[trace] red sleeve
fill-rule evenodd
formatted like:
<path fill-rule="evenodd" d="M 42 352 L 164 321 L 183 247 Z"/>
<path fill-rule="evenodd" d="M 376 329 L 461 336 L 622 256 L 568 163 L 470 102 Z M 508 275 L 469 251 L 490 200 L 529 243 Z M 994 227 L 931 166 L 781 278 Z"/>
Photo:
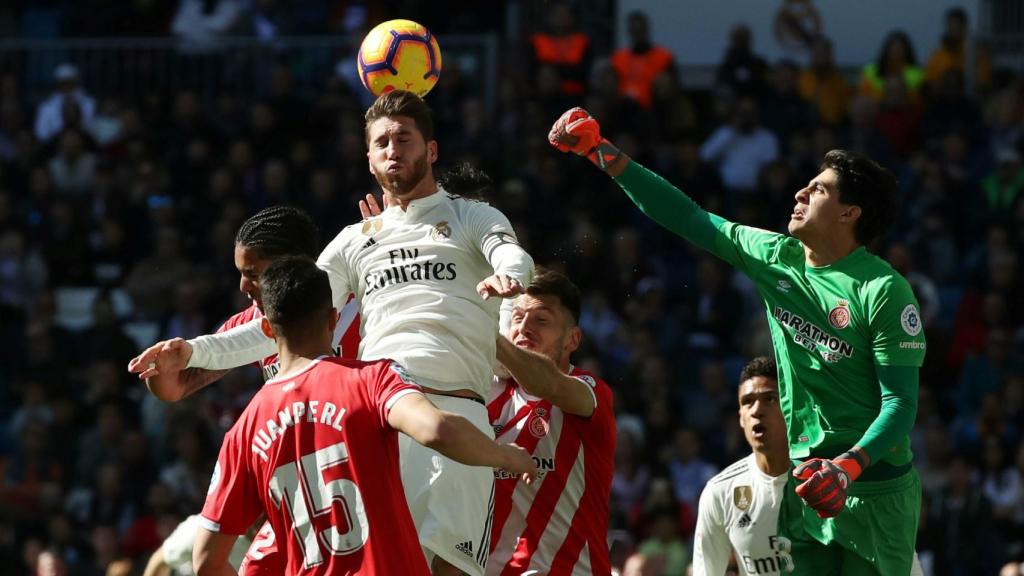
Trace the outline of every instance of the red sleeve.
<path fill-rule="evenodd" d="M 589 418 L 582 418 L 595 433 L 602 434 L 607 431 L 615 429 L 615 422 L 613 394 L 609 386 L 602 380 L 588 373 L 580 371 L 571 375 L 589 386 L 595 397 L 595 411 Z"/>
<path fill-rule="evenodd" d="M 421 392 L 420 388 L 399 363 L 392 361 L 385 361 L 371 392 L 371 400 L 378 410 L 381 426 L 389 427 L 387 416 L 393 402 L 403 395 L 413 392 Z"/>
<path fill-rule="evenodd" d="M 262 503 L 259 497 L 255 473 L 247 464 L 249 453 L 249 444 L 243 436 L 243 428 L 248 419 L 248 409 L 225 437 L 211 480 L 206 501 L 201 514 L 200 522 L 203 527 L 214 532 L 236 535 L 244 534 L 262 512 Z M 259 400 L 259 394 L 252 402 Z"/>

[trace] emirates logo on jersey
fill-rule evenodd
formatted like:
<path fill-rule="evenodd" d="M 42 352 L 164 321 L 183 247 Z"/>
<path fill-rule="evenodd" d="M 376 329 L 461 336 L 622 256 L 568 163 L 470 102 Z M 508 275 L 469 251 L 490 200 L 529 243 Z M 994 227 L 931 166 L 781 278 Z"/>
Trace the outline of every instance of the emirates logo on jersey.
<path fill-rule="evenodd" d="M 528 428 L 531 434 L 538 438 L 542 438 L 548 433 L 549 427 L 549 423 L 540 415 L 536 415 L 528 422 Z"/>
<path fill-rule="evenodd" d="M 841 303 L 830 310 L 828 317 L 829 318 L 829 322 L 835 329 L 845 329 L 850 323 L 851 316 L 848 307 L 847 307 Z"/>

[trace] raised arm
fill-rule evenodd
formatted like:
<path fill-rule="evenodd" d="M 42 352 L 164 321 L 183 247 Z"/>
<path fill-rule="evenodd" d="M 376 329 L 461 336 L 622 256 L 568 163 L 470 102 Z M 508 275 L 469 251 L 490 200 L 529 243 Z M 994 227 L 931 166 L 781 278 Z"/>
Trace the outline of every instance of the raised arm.
<path fill-rule="evenodd" d="M 663 227 L 732 264 L 745 270 L 751 261 L 764 261 L 771 252 L 771 248 L 782 236 L 777 234 L 734 224 L 719 216 L 706 211 L 679 189 L 632 160 L 601 136 L 599 123 L 580 107 L 567 112 L 554 124 L 549 135 L 549 142 L 561 151 L 570 151 L 585 157 L 612 177 L 642 212 Z"/>
<path fill-rule="evenodd" d="M 533 395 L 549 401 L 568 413 L 589 418 L 596 408 L 597 399 L 593 389 L 586 383 L 565 373 L 547 356 L 528 350 L 517 347 L 503 335 L 497 335 L 497 360 L 504 365 L 524 390 Z"/>
<path fill-rule="evenodd" d="M 388 423 L 394 428 L 404 433 L 417 442 L 461 463 L 472 466 L 483 466 L 503 469 L 516 474 L 524 474 L 527 481 L 532 481 L 536 473 L 536 467 L 528 453 L 516 445 L 499 445 L 486 436 L 464 417 L 437 409 L 424 395 L 416 393 L 404 395 L 395 401 L 387 415 Z"/>

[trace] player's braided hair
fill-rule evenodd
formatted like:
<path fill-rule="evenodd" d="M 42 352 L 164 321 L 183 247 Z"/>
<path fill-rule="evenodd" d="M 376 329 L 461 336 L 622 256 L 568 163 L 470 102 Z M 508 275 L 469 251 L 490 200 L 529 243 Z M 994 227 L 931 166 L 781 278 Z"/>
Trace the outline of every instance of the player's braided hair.
<path fill-rule="evenodd" d="M 462 162 L 445 172 L 437 179 L 437 183 L 448 193 L 471 199 L 480 200 L 485 199 L 492 186 L 492 179 L 484 172 L 476 168 L 467 162 Z"/>
<path fill-rule="evenodd" d="M 837 175 L 837 186 L 840 202 L 847 205 L 855 205 L 861 207 L 861 214 L 854 226 L 855 239 L 859 244 L 867 245 L 885 233 L 894 221 L 898 191 L 898 185 L 895 177 L 890 171 L 864 155 L 846 150 L 832 150 L 826 154 L 821 166 L 821 170 L 832 169 Z"/>
<path fill-rule="evenodd" d="M 760 356 L 751 360 L 742 370 L 739 380 L 741 384 L 753 378 L 760 377 L 774 381 L 778 381 L 777 368 L 777 364 L 773 358 L 765 356 Z"/>
<path fill-rule="evenodd" d="M 310 216 L 300 209 L 288 206 L 273 206 L 262 210 L 245 221 L 239 229 L 235 239 L 236 245 L 255 250 L 261 258 L 271 258 L 288 255 L 303 256 L 315 258 L 318 252 L 318 230 Z"/>

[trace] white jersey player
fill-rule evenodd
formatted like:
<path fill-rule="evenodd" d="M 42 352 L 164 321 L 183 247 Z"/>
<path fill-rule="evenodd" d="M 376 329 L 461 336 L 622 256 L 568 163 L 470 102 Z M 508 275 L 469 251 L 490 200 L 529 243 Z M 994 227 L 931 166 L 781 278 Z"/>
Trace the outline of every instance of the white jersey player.
<path fill-rule="evenodd" d="M 519 245 L 507 218 L 488 204 L 447 193 L 436 185 L 431 166 L 438 156 L 429 109 L 415 94 L 395 90 L 380 97 L 366 113 L 369 168 L 384 189 L 391 205 L 381 214 L 345 228 L 323 252 L 317 263 L 329 273 L 336 306 L 340 309 L 349 292 L 355 292 L 362 318 L 360 359 L 392 358 L 403 364 L 439 408 L 462 415 L 493 436 L 482 400 L 490 386 L 498 324 L 498 301 L 489 297 L 517 295 L 530 280 L 534 262 Z M 403 438 L 401 445 L 403 482 L 422 545 L 437 574 L 454 567 L 468 574 L 483 575 L 493 495 L 493 479 L 490 471 L 458 464 Z M 222 369 L 255 361 L 273 352 L 274 344 L 254 321 L 232 330 L 190 341 L 189 367 Z"/>
<path fill-rule="evenodd" d="M 771 358 L 759 357 L 751 361 L 742 371 L 738 393 L 740 425 L 752 450 L 750 455 L 732 464 L 708 481 L 700 498 L 694 546 L 693 576 L 724 576 L 729 566 L 730 557 L 733 552 L 740 575 L 784 575 L 793 571 L 800 558 L 792 556 L 788 539 L 778 534 L 778 523 L 790 470 L 786 425 L 779 403 L 776 363 Z M 915 554 L 911 576 L 923 575 Z"/>

